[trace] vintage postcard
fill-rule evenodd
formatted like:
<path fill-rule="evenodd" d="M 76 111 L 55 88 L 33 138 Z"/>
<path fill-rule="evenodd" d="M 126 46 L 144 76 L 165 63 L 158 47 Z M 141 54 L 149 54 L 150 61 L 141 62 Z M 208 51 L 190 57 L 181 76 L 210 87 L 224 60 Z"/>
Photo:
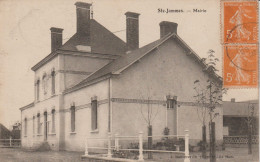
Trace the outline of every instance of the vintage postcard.
<path fill-rule="evenodd" d="M 259 162 L 259 156 L 259 39 L 259 2 L 255 0 L 141 0 L 0 0 L 0 162 L 75 162 L 79 161 L 96 162 L 126 162 L 130 161 L 163 162 Z"/>

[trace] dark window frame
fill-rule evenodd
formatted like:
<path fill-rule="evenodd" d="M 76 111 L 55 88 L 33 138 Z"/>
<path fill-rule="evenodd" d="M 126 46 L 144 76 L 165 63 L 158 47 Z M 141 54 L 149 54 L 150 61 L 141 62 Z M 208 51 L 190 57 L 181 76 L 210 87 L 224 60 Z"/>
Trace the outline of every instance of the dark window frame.
<path fill-rule="evenodd" d="M 39 101 L 40 95 L 40 79 L 38 79 L 36 83 L 36 101 Z"/>
<path fill-rule="evenodd" d="M 97 99 L 93 99 L 92 101 L 91 99 L 91 129 L 93 130 L 97 130 L 98 128 L 98 108 Z"/>
<path fill-rule="evenodd" d="M 27 133 L 28 121 L 26 117 L 24 120 L 24 136 L 27 136 Z"/>
<path fill-rule="evenodd" d="M 38 113 L 37 116 L 37 134 L 40 134 L 41 132 L 41 128 L 40 117 L 40 113 Z"/>
<path fill-rule="evenodd" d="M 72 105 L 70 109 L 71 111 L 71 132 L 75 132 L 76 128 L 76 123 L 75 125 L 76 121 L 76 109 L 74 105 L 73 106 Z"/>
<path fill-rule="evenodd" d="M 55 133 L 56 131 L 55 126 L 55 122 L 56 118 L 55 120 L 56 113 L 54 108 L 52 111 L 52 131 L 50 132 Z"/>
<path fill-rule="evenodd" d="M 51 73 L 52 87 L 52 95 L 56 94 L 55 93 L 55 71 L 54 69 Z"/>

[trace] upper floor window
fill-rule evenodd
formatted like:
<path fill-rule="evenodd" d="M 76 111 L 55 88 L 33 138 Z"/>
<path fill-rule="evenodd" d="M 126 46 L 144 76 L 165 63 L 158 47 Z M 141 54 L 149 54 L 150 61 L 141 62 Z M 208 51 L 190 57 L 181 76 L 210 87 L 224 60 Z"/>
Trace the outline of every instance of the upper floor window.
<path fill-rule="evenodd" d="M 38 79 L 36 83 L 36 100 L 39 101 L 39 97 L 40 91 L 39 93 L 40 89 L 40 80 Z"/>
<path fill-rule="evenodd" d="M 72 105 L 71 108 L 71 132 L 75 132 L 75 116 L 76 118 L 75 113 L 75 105 Z"/>
<path fill-rule="evenodd" d="M 51 73 L 52 89 L 52 94 L 55 94 L 55 70 L 53 69 Z"/>
<path fill-rule="evenodd" d="M 95 97 L 93 97 L 91 103 L 91 124 L 92 130 L 94 130 L 98 129 L 98 119 L 97 121 L 98 117 L 97 102 L 97 98 Z"/>
<path fill-rule="evenodd" d="M 47 75 L 45 72 L 42 78 L 42 82 L 43 90 L 44 94 L 47 94 Z"/>
<path fill-rule="evenodd" d="M 55 109 L 53 109 L 52 112 L 52 133 L 55 133 Z"/>

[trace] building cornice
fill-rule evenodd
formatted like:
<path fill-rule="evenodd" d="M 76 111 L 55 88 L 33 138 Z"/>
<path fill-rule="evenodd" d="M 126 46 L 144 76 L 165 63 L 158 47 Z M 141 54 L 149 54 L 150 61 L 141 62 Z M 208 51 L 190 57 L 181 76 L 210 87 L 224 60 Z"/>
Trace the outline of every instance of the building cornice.
<path fill-rule="evenodd" d="M 104 59 L 108 59 L 113 60 L 121 56 L 118 55 L 106 54 L 97 53 L 87 52 L 74 51 L 68 50 L 63 50 L 59 49 L 51 53 L 44 58 L 31 68 L 31 70 L 35 71 L 47 63 L 51 60 L 56 56 L 59 54 L 68 55 L 80 56 L 96 58 Z"/>
<path fill-rule="evenodd" d="M 26 109 L 30 108 L 34 106 L 34 102 L 33 102 L 29 104 L 20 108 L 18 108 L 22 111 Z"/>

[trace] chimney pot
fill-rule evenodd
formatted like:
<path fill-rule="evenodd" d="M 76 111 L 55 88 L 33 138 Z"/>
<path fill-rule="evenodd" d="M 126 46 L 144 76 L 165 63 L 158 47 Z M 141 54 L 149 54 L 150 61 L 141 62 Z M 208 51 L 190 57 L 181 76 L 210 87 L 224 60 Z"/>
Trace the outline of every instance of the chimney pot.
<path fill-rule="evenodd" d="M 168 34 L 170 33 L 174 33 L 177 34 L 177 30 L 178 24 L 173 22 L 166 21 L 162 21 L 159 25 L 160 25 L 160 38 L 162 38 Z"/>
<path fill-rule="evenodd" d="M 127 50 L 130 51 L 134 50 L 139 48 L 139 15 L 141 14 L 132 12 L 127 12 L 125 13 L 126 17 L 126 38 Z"/>
<path fill-rule="evenodd" d="M 92 4 L 88 3 L 80 2 L 76 2 L 75 5 L 76 5 L 77 21 L 77 33 L 84 33 L 88 35 L 90 35 L 90 8 Z"/>
<path fill-rule="evenodd" d="M 60 47 L 62 46 L 62 35 L 63 29 L 59 28 L 52 27 L 51 29 L 50 27 L 51 33 L 51 52 L 55 51 L 56 50 Z"/>

